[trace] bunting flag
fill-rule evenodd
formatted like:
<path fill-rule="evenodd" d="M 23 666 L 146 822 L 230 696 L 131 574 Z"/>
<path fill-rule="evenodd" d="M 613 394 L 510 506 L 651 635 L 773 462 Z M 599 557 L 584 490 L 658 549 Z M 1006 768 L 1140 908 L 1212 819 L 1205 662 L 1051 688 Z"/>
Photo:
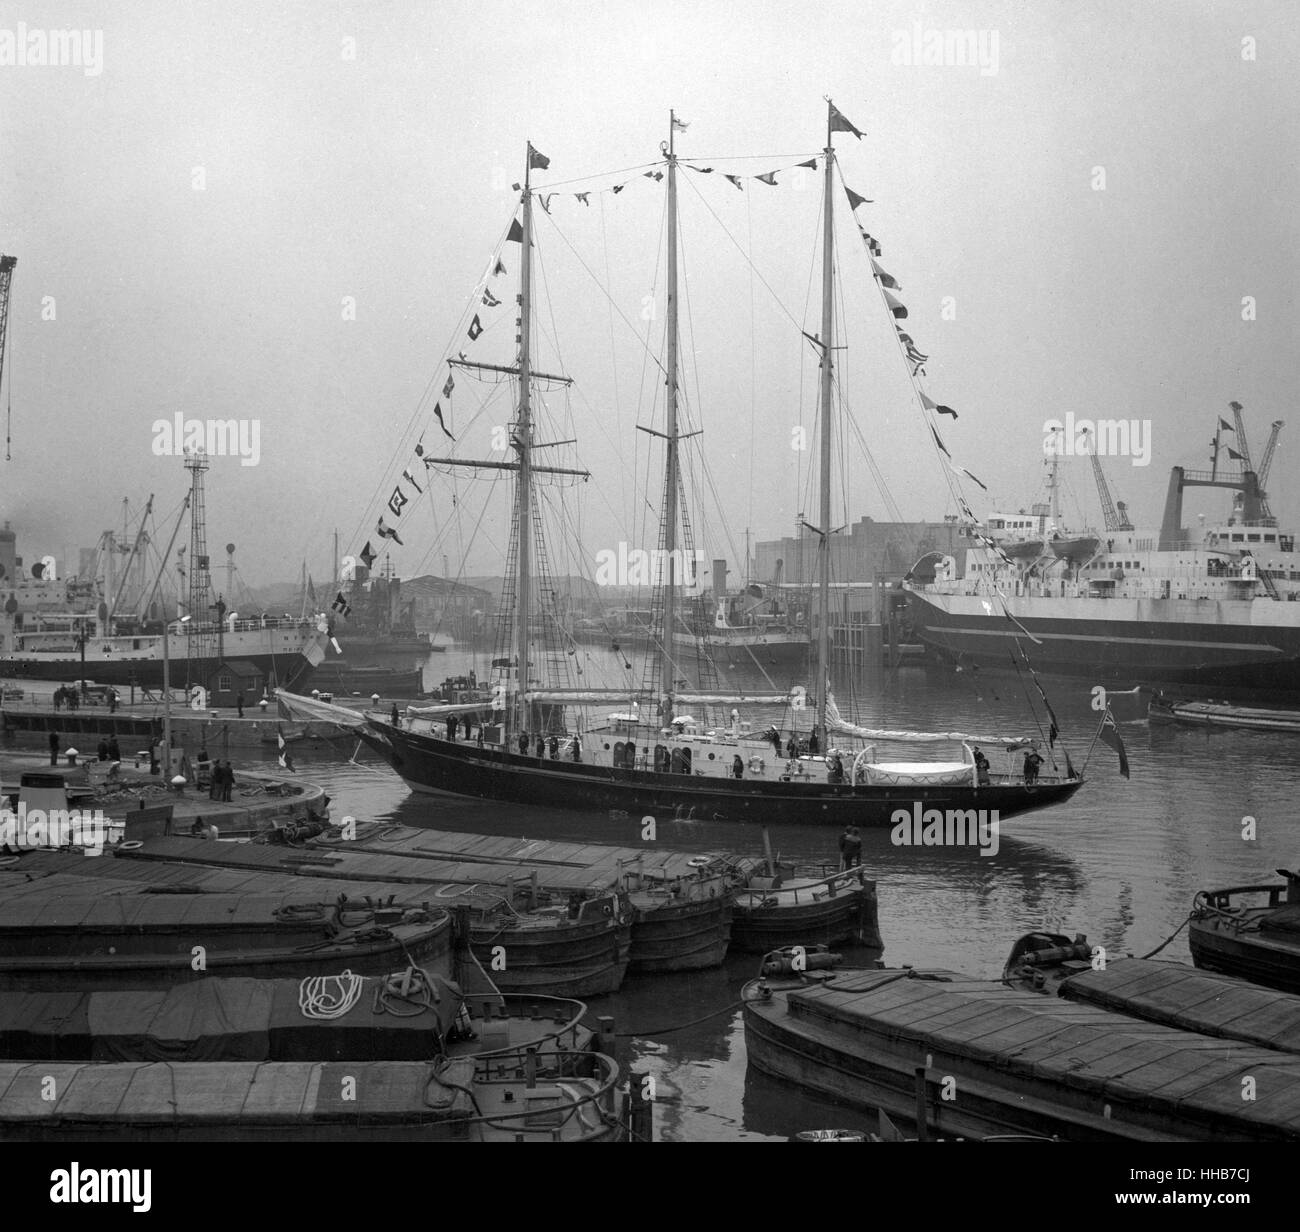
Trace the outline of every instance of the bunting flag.
<path fill-rule="evenodd" d="M 338 592 L 335 599 L 331 605 L 332 610 L 345 618 L 349 618 L 351 611 L 351 607 L 342 592 Z"/>
<path fill-rule="evenodd" d="M 506 266 L 502 260 L 498 259 L 493 269 L 492 274 L 494 276 L 503 275 L 507 273 Z"/>
<path fill-rule="evenodd" d="M 881 247 L 877 241 L 863 229 L 859 226 L 859 230 L 864 242 L 867 246 L 870 253 L 874 256 L 878 257 L 882 255 L 882 251 Z"/>
<path fill-rule="evenodd" d="M 398 485 L 394 490 L 387 503 L 389 509 L 396 516 L 401 517 L 401 511 L 409 501 Z"/>
<path fill-rule="evenodd" d="M 724 178 L 730 182 L 739 190 L 743 191 L 743 186 L 739 176 L 724 173 Z"/>
<path fill-rule="evenodd" d="M 816 170 L 818 166 L 818 162 L 816 158 L 813 158 L 801 163 L 797 164 L 798 167 Z"/>
<path fill-rule="evenodd" d="M 620 184 L 612 187 L 611 191 L 613 194 L 617 194 L 624 190 L 625 184 Z"/>
<path fill-rule="evenodd" d="M 289 752 L 285 740 L 278 724 L 277 726 L 278 765 L 292 773 L 296 773 L 292 756 Z"/>
<path fill-rule="evenodd" d="M 856 210 L 857 207 L 862 204 L 870 204 L 874 202 L 857 193 L 845 184 L 845 190 L 852 210 Z"/>
<path fill-rule="evenodd" d="M 589 197 L 589 192 L 580 192 L 575 194 L 576 199 L 585 206 L 590 206 Z"/>
<path fill-rule="evenodd" d="M 1108 705 L 1102 719 L 1098 735 L 1100 739 L 1110 747 L 1115 750 L 1118 756 L 1120 772 L 1126 779 L 1130 778 L 1130 769 L 1125 748 L 1116 723 Z"/>
<path fill-rule="evenodd" d="M 922 404 L 926 409 L 933 410 L 941 414 L 949 415 L 956 420 L 958 416 L 956 411 L 949 407 L 936 403 L 922 390 L 920 393 Z"/>
<path fill-rule="evenodd" d="M 685 132 L 689 127 L 689 122 L 680 119 L 673 114 L 671 117 L 671 125 L 674 130 Z"/>
<path fill-rule="evenodd" d="M 1240 461 L 1244 459 L 1244 455 L 1228 446 L 1227 451 L 1230 459 Z"/>
<path fill-rule="evenodd" d="M 951 459 L 951 455 L 944 444 L 936 429 L 932 425 L 931 430 L 936 443 L 940 450 Z"/>
<path fill-rule="evenodd" d="M 442 394 L 444 398 L 450 398 L 454 388 L 454 374 L 449 374 L 443 388 Z"/>
<path fill-rule="evenodd" d="M 424 453 L 422 440 L 415 445 L 415 453 L 417 457 L 422 457 Z"/>
<path fill-rule="evenodd" d="M 753 177 L 760 182 L 773 186 L 777 186 L 776 171 L 763 174 Z"/>
<path fill-rule="evenodd" d="M 550 194 L 539 194 L 538 199 L 544 212 L 550 214 L 550 201 L 556 194 L 552 193 Z"/>
<path fill-rule="evenodd" d="M 440 404 L 435 404 L 434 414 L 437 419 L 442 430 L 446 436 L 454 441 L 455 438 L 446 425 L 441 410 Z M 426 466 L 429 464 L 426 458 Z"/>
<path fill-rule="evenodd" d="M 1221 430 L 1223 430 L 1235 433 L 1235 428 L 1227 423 L 1221 416 L 1219 419 L 1219 426 Z"/>
<path fill-rule="evenodd" d="M 968 470 L 953 463 L 950 463 L 950 468 L 955 473 L 969 478 L 979 486 L 983 490 L 987 492 L 987 486 Z"/>
<path fill-rule="evenodd" d="M 506 238 L 507 242 L 513 242 L 522 243 L 523 237 L 523 232 L 522 227 L 518 219 L 514 219 L 509 230 Z"/>
<path fill-rule="evenodd" d="M 953 409 L 944 405 L 937 405 L 935 408 L 938 413 L 951 416 L 954 420 L 958 420 L 958 413 Z"/>
<path fill-rule="evenodd" d="M 872 257 L 871 262 L 873 273 L 883 286 L 889 289 L 901 291 L 901 286 L 895 278 L 887 272 Z"/>
<path fill-rule="evenodd" d="M 476 314 L 470 324 L 468 331 L 468 335 L 471 341 L 475 341 L 484 330 L 480 322 L 479 316 Z"/>
<path fill-rule="evenodd" d="M 422 490 L 416 482 L 409 469 L 403 471 L 403 477 L 411 486 L 415 487 L 417 492 L 422 494 Z"/>
<path fill-rule="evenodd" d="M 863 133 L 855 126 L 831 103 L 829 107 L 829 131 L 833 133 L 839 131 L 851 132 L 858 139 L 862 139 Z"/>
<path fill-rule="evenodd" d="M 908 311 L 905 305 L 887 290 L 883 290 L 884 297 L 894 317 L 898 319 L 906 319 L 908 315 Z"/>
<path fill-rule="evenodd" d="M 688 169 L 701 174 L 711 174 L 714 172 L 714 168 L 710 167 L 700 167 L 687 164 Z"/>
<path fill-rule="evenodd" d="M 529 169 L 539 169 L 544 170 L 549 168 L 550 162 L 549 158 L 538 151 L 529 143 L 528 146 L 528 165 Z"/>
<path fill-rule="evenodd" d="M 482 298 L 482 302 L 485 306 L 492 307 L 500 306 L 501 301 L 489 290 L 485 289 Z"/>
<path fill-rule="evenodd" d="M 373 565 L 376 555 L 372 550 L 370 541 L 367 542 L 359 555 L 360 559 L 365 568 L 369 570 Z"/>
<path fill-rule="evenodd" d="M 657 171 L 648 171 L 642 174 L 646 178 L 650 178 L 656 181 L 661 181 L 664 177 L 664 173 L 656 170 Z"/>
<path fill-rule="evenodd" d="M 387 527 L 382 517 L 380 517 L 377 526 L 377 532 L 380 537 L 394 540 L 400 546 L 404 546 L 403 542 L 396 531 Z"/>

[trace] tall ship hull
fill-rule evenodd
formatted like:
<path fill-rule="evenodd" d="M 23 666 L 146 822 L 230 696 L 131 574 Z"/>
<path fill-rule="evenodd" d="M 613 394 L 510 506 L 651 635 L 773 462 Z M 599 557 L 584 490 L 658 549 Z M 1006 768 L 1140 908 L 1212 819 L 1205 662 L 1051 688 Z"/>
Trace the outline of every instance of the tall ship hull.
<path fill-rule="evenodd" d="M 903 783 L 897 786 L 784 780 L 779 776 L 741 779 L 550 760 L 399 729 L 370 716 L 370 729 L 357 734 L 387 760 L 412 790 L 572 809 L 640 811 L 687 819 L 730 820 L 828 825 L 895 826 L 899 809 L 910 817 L 923 794 L 925 809 L 994 811 L 1003 818 L 1064 802 L 1082 785 L 1078 778 L 983 785 L 952 783 L 941 787 Z"/>
<path fill-rule="evenodd" d="M 1030 655 L 1037 670 L 1096 681 L 1172 683 L 1227 694 L 1243 692 L 1300 701 L 1300 604 L 1262 600 L 1094 599 L 1008 596 L 1005 601 L 1008 614 L 1041 644 L 1032 645 L 995 603 L 980 595 L 935 593 L 908 587 L 908 600 L 915 636 L 940 658 L 991 668 L 1005 668 L 1018 640 Z"/>

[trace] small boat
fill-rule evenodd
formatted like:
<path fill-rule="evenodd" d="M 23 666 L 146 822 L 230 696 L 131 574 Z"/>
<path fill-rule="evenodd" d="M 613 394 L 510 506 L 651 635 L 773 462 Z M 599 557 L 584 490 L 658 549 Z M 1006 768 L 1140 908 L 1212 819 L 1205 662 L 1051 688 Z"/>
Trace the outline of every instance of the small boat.
<path fill-rule="evenodd" d="M 320 894 L 239 894 L 97 895 L 88 883 L 80 894 L 30 894 L 0 902 L 0 990 L 39 991 L 158 988 L 225 975 L 269 980 L 349 969 L 359 974 L 381 974 L 409 961 L 449 974 L 453 940 L 452 919 L 446 910 L 333 901 Z"/>
<path fill-rule="evenodd" d="M 1074 567 L 1086 562 L 1096 555 L 1101 541 L 1097 534 L 1080 534 L 1068 536 L 1055 536 L 1049 542 L 1050 549 L 1057 558 L 1064 560 Z"/>
<path fill-rule="evenodd" d="M 1276 872 L 1286 879 L 1285 884 L 1243 886 L 1197 893 L 1189 922 L 1189 946 L 1194 964 L 1200 968 L 1235 976 L 1285 992 L 1300 994 L 1300 875 L 1281 868 Z"/>
<path fill-rule="evenodd" d="M 848 943 L 883 949 L 879 928 L 876 883 L 867 879 L 861 867 L 824 876 L 810 876 L 755 873 L 733 894 L 732 951 L 764 954 L 793 945 L 815 946 Z"/>
<path fill-rule="evenodd" d="M 1149 700 L 1148 717 L 1153 722 L 1169 722 L 1197 726 L 1216 726 L 1271 731 L 1300 733 L 1300 710 L 1275 709 L 1240 706 L 1218 701 L 1174 700 L 1157 693 Z"/>
<path fill-rule="evenodd" d="M 1047 550 L 1043 539 L 1037 538 L 1026 540 L 1002 540 L 1000 544 L 1002 551 L 1008 556 L 1014 559 L 1025 559 L 1032 560 L 1044 555 Z"/>
<path fill-rule="evenodd" d="M 926 1132 L 966 1138 L 1029 1134 L 1072 1141 L 1181 1142 L 1300 1141 L 1300 1056 L 1141 1020 L 1094 1006 L 948 971 L 903 969 L 812 971 L 795 978 L 753 980 L 741 992 L 748 1064 L 756 1070 L 852 1106 L 921 1121 Z M 1245 1077 L 1271 1093 L 1267 1100 L 1242 1100 Z"/>

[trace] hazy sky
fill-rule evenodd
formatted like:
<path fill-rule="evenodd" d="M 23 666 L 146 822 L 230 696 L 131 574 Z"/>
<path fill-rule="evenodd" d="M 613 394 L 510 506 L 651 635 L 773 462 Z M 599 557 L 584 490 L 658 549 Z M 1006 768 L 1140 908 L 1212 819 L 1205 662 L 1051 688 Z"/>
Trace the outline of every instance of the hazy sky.
<path fill-rule="evenodd" d="M 580 440 L 546 454 L 593 472 L 552 541 L 555 566 L 588 571 L 599 548 L 647 546 L 646 511 L 660 499 L 656 443 L 634 425 L 663 426 L 662 386 L 651 365 L 662 344 L 664 190 L 638 174 L 657 160 L 672 107 L 690 123 L 677 152 L 718 174 L 682 174 L 683 362 L 693 488 L 704 493 L 691 515 L 705 551 L 737 558 L 747 526 L 761 539 L 790 533 L 800 510 L 815 513 L 813 451 L 792 449 L 794 429 L 814 426 L 817 363 L 800 330 L 819 327 L 819 175 L 733 189 L 720 175 L 786 169 L 825 145 L 825 95 L 867 136 L 835 136 L 843 180 L 875 203 L 858 208 L 911 312 L 905 327 L 929 356 L 927 390 L 961 416 L 938 421 L 949 451 L 991 488 L 964 487 L 974 509 L 1028 504 L 1041 484 L 1043 421 L 1066 414 L 1151 421 L 1151 465 L 1109 459 L 1110 484 L 1142 523 L 1159 520 L 1170 465 L 1204 466 L 1216 418 L 1233 398 L 1244 403 L 1257 461 L 1273 418 L 1296 419 L 1300 15 L 1290 3 L 598 3 L 0 4 L 0 62 L 7 32 L 76 28 L 102 33 L 102 62 L 87 67 L 0 63 L 0 251 L 17 255 L 4 390 L 13 405 L 13 461 L 0 463 L 0 507 L 29 559 L 86 544 L 154 491 L 163 535 L 187 483 L 180 458 L 155 456 L 153 423 L 176 413 L 257 424 L 259 464 L 215 457 L 208 479 L 209 544 L 215 562 L 231 540 L 248 583 L 327 574 L 335 527 L 344 553 L 360 549 L 421 435 L 432 453 L 451 446 L 430 416 L 449 350 L 499 364 L 512 361 L 519 245 L 505 243 L 528 139 L 552 161 L 533 181 L 593 193 L 590 206 L 560 195 L 537 218 L 539 366 L 574 377 L 572 390 L 546 392 L 539 435 Z M 841 377 L 859 430 L 902 516 L 933 519 L 955 510 L 838 187 Z M 401 512 L 398 572 L 499 568 L 506 523 L 494 507 L 479 525 L 489 484 L 416 469 L 425 494 Z M 502 389 L 460 375 L 445 414 L 462 457 L 503 458 L 491 432 L 510 418 Z M 951 29 L 979 31 L 996 64 L 900 64 L 905 38 Z M 849 477 L 836 522 L 890 513 L 853 432 L 841 452 Z M 1300 420 L 1283 431 L 1270 486 L 1275 512 L 1295 519 Z M 1065 463 L 1068 520 L 1099 520 L 1086 458 Z M 490 282 L 503 307 L 484 308 L 475 288 L 498 251 L 509 273 Z M 1189 516 L 1226 507 L 1226 493 L 1189 498 Z M 487 330 L 471 347 L 463 330 L 476 310 Z"/>

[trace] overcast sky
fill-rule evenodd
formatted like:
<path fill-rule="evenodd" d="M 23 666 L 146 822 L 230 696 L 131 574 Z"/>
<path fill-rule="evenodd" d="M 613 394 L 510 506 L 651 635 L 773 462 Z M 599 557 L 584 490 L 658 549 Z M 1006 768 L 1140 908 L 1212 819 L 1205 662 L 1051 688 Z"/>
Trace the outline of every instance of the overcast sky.
<path fill-rule="evenodd" d="M 1287 419 L 1270 482 L 1275 512 L 1295 519 L 1297 300 L 1300 15 L 1290 3 L 663 3 L 409 3 L 0 4 L 0 35 L 59 28 L 101 32 L 102 61 L 87 67 L 0 63 L 0 251 L 16 255 L 4 392 L 13 405 L 13 461 L 0 463 L 0 507 L 29 559 L 88 544 L 154 491 L 163 535 L 187 484 L 180 458 L 154 455 L 157 419 L 245 419 L 259 431 L 257 466 L 215 457 L 208 478 L 208 536 L 215 563 L 231 540 L 248 583 L 327 575 L 335 527 L 344 553 L 359 551 L 382 512 L 406 540 L 391 556 L 398 572 L 498 572 L 506 525 L 484 482 L 419 467 L 413 447 L 501 460 L 492 431 L 510 418 L 503 390 L 460 373 L 443 413 L 457 443 L 442 437 L 425 392 L 442 390 L 446 353 L 511 363 L 520 245 L 506 242 L 528 139 L 551 160 L 534 185 L 562 184 L 537 223 L 539 367 L 573 377 L 572 389 L 545 392 L 539 435 L 579 442 L 547 451 L 547 460 L 592 471 L 552 540 L 555 565 L 591 572 L 597 550 L 647 542 L 646 513 L 661 495 L 656 442 L 635 426 L 663 427 L 663 391 L 652 367 L 662 335 L 664 185 L 638 175 L 658 160 L 672 107 L 690 123 L 677 152 L 713 176 L 682 172 L 683 364 L 694 524 L 704 550 L 739 561 L 746 529 L 762 539 L 790 533 L 801 510 L 815 515 L 815 436 L 797 451 L 795 429 L 815 425 L 816 360 L 800 330 L 819 331 L 819 176 L 781 171 L 776 187 L 721 178 L 789 168 L 825 146 L 826 95 L 866 136 L 835 135 L 843 182 L 873 201 L 856 211 L 901 289 L 932 397 L 961 415 L 938 420 L 948 450 L 990 488 L 963 487 L 974 510 L 1027 505 L 1041 487 L 1043 421 L 1073 415 L 1151 421 L 1150 465 L 1108 459 L 1111 486 L 1142 523 L 1159 521 L 1170 465 L 1204 466 L 1217 415 L 1242 401 L 1258 461 L 1273 418 Z M 838 186 L 840 372 L 852 415 L 889 492 L 882 493 L 853 429 L 845 429 L 835 521 L 956 512 Z M 976 30 L 987 64 L 900 64 L 918 32 Z M 1087 459 L 1066 460 L 1066 518 L 1100 520 Z M 481 278 L 498 252 L 508 272 L 487 282 L 503 306 L 483 306 Z M 383 508 L 397 480 L 414 502 L 396 519 Z M 1189 499 L 1189 518 L 1227 506 L 1218 493 Z M 486 332 L 471 345 L 464 326 L 477 311 Z M 424 495 L 399 478 L 410 467 Z"/>

